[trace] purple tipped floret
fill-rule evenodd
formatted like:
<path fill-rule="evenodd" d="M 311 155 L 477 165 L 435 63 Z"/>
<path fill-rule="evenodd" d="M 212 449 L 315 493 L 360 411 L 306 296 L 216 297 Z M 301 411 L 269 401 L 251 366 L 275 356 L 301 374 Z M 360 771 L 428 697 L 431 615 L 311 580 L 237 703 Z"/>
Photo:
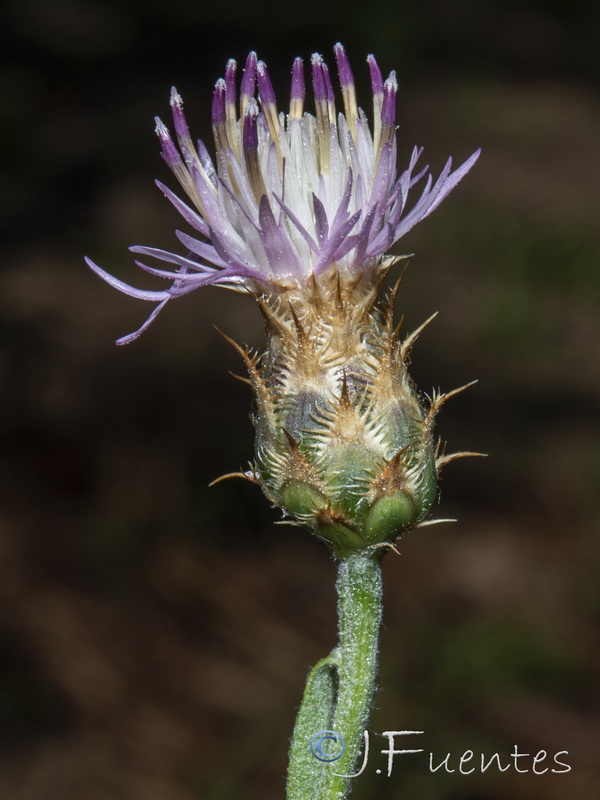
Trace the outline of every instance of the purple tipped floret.
<path fill-rule="evenodd" d="M 395 73 L 393 70 L 385 82 L 383 90 L 383 101 L 381 118 L 383 124 L 391 127 L 395 126 L 396 118 L 396 96 L 398 86 Z"/>
<path fill-rule="evenodd" d="M 237 65 L 235 59 L 229 59 L 226 66 L 225 75 L 225 99 L 227 106 L 231 107 L 235 105 L 236 97 L 236 87 L 235 78 Z"/>
<path fill-rule="evenodd" d="M 380 96 L 383 94 L 383 79 L 381 71 L 373 55 L 368 55 L 367 60 L 370 72 L 372 89 L 373 95 Z"/>
<path fill-rule="evenodd" d="M 241 82 L 240 93 L 241 97 L 247 100 L 254 95 L 256 83 L 257 56 L 255 51 L 251 51 L 248 56 L 245 65 L 243 75 Z"/>
<path fill-rule="evenodd" d="M 178 164 L 181 163 L 181 157 L 173 141 L 167 128 L 159 117 L 155 117 L 156 126 L 155 131 L 159 139 L 161 145 L 163 157 L 168 166 L 172 169 Z"/>
<path fill-rule="evenodd" d="M 319 104 L 327 99 L 326 85 L 325 83 L 323 71 L 323 60 L 321 54 L 316 53 L 311 56 L 313 90 L 316 104 Z"/>
<path fill-rule="evenodd" d="M 326 94 L 326 98 L 329 104 L 333 104 L 335 99 L 334 93 L 330 76 L 329 71 L 327 65 L 323 60 L 322 65 L 322 71 Z"/>
<path fill-rule="evenodd" d="M 258 148 L 258 138 L 257 123 L 258 109 L 256 105 L 256 101 L 251 101 L 248 105 L 244 117 L 243 140 L 243 147 L 245 152 L 256 151 Z"/>
<path fill-rule="evenodd" d="M 216 83 L 213 97 L 212 110 L 212 121 L 213 125 L 218 126 L 224 124 L 226 117 L 225 105 L 226 101 L 226 86 L 225 81 L 221 78 Z"/>
<path fill-rule="evenodd" d="M 340 82 L 343 88 L 354 86 L 354 78 L 349 61 L 345 53 L 345 51 L 341 43 L 337 43 L 334 47 Z"/>
<path fill-rule="evenodd" d="M 292 71 L 291 94 L 291 100 L 293 101 L 297 100 L 304 101 L 306 93 L 305 84 L 303 64 L 303 59 L 297 57 L 294 62 Z"/>
<path fill-rule="evenodd" d="M 183 109 L 183 102 L 174 85 L 171 89 L 170 103 L 177 136 L 180 138 L 188 134 L 188 128 Z"/>
<path fill-rule="evenodd" d="M 170 101 L 177 140 L 185 161 L 188 164 L 193 163 L 196 156 L 183 109 L 183 102 L 175 87 L 172 87 Z"/>
<path fill-rule="evenodd" d="M 274 91 L 268 72 L 266 64 L 262 61 L 258 61 L 257 66 L 258 86 L 261 102 L 263 106 L 276 106 L 276 99 Z"/>

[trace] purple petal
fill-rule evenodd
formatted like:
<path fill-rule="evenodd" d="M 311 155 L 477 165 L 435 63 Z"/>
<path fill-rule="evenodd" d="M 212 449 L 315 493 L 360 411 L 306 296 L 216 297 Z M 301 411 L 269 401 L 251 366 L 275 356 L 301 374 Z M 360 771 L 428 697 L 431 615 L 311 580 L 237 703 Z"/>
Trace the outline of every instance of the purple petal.
<path fill-rule="evenodd" d="M 248 104 L 244 116 L 243 139 L 243 146 L 245 152 L 258 151 L 258 138 L 257 123 L 258 109 L 253 97 Z"/>
<path fill-rule="evenodd" d="M 120 346 L 128 344 L 136 340 L 153 322 L 169 300 L 188 293 L 198 287 L 192 285 L 176 292 L 171 289 L 166 296 L 151 313 L 142 326 L 134 332 L 120 338 L 115 343 Z"/>
<path fill-rule="evenodd" d="M 313 192 L 312 196 L 314 213 L 315 217 L 315 223 L 318 241 L 322 247 L 324 243 L 328 238 L 329 234 L 329 226 L 326 211 L 320 199 Z"/>
<path fill-rule="evenodd" d="M 183 168 L 183 162 L 180 154 L 172 140 L 168 129 L 160 119 L 159 117 L 155 117 L 155 131 L 159 139 L 161 145 L 163 158 L 169 167 L 175 172 L 178 166 Z"/>
<path fill-rule="evenodd" d="M 219 268 L 225 268 L 229 265 L 218 256 L 212 244 L 202 242 L 180 231 L 176 231 L 177 238 L 192 252 Z"/>
<path fill-rule="evenodd" d="M 326 100 L 327 98 L 327 94 L 323 72 L 323 60 L 321 55 L 317 53 L 314 53 L 311 58 L 312 70 L 312 76 L 313 90 L 315 101 L 318 104 Z"/>
<path fill-rule="evenodd" d="M 159 277 L 172 280 L 177 287 L 178 282 L 182 286 L 188 285 L 198 287 L 198 286 L 214 284 L 216 282 L 225 280 L 233 276 L 240 277 L 237 271 L 233 270 L 222 271 L 214 270 L 203 273 L 191 273 L 157 269 L 146 265 L 142 262 L 135 260 L 136 265 L 150 274 Z"/>
<path fill-rule="evenodd" d="M 401 229 L 408 220 L 413 225 L 425 218 L 431 211 L 434 204 L 442 191 L 448 180 L 452 164 L 452 160 L 450 157 L 447 162 L 434 185 L 431 187 L 431 182 L 428 177 L 426 188 L 417 204 L 400 224 Z"/>
<path fill-rule="evenodd" d="M 213 276 L 206 273 L 200 273 L 196 272 L 192 274 L 186 273 L 188 272 L 183 273 L 179 271 L 164 270 L 157 268 L 151 267 L 136 259 L 135 264 L 143 270 L 148 273 L 155 276 L 168 279 L 174 282 L 181 280 L 181 276 L 183 275 L 186 283 L 199 281 L 206 282 L 207 277 L 211 277 Z"/>
<path fill-rule="evenodd" d="M 321 66 L 325 88 L 327 102 L 333 105 L 335 100 L 333 89 L 328 67 L 326 63 L 322 60 Z"/>
<path fill-rule="evenodd" d="M 231 172 L 231 176 L 224 174 L 222 179 L 219 179 L 220 186 L 226 191 L 231 200 L 238 208 L 245 218 L 247 219 L 251 226 L 256 227 L 255 221 L 257 217 L 257 213 L 256 198 L 250 180 L 247 169 L 242 167 L 233 153 L 230 153 L 228 160 L 228 165 Z M 234 193 L 232 181 L 237 185 L 237 189 Z"/>
<path fill-rule="evenodd" d="M 182 99 L 173 86 L 171 92 L 170 105 L 171 105 L 175 130 L 179 145 L 185 161 L 187 165 L 198 158 L 192 142 L 183 110 L 183 103 Z"/>
<path fill-rule="evenodd" d="M 429 169 L 428 164 L 413 178 L 412 173 L 423 151 L 422 147 L 418 148 L 415 146 L 412 151 L 410 161 L 408 167 L 403 171 L 395 185 L 395 189 L 399 189 L 402 208 L 405 205 L 408 193 L 411 188 L 422 179 Z"/>
<path fill-rule="evenodd" d="M 393 128 L 396 122 L 396 98 L 398 86 L 396 76 L 396 74 L 393 70 L 385 82 L 383 90 L 383 102 L 381 114 L 382 123 Z"/>
<path fill-rule="evenodd" d="M 114 277 L 97 265 L 87 257 L 85 257 L 86 264 L 100 277 L 111 286 L 121 292 L 135 298 L 152 302 L 168 299 L 171 295 L 166 291 L 152 291 L 136 289 Z"/>
<path fill-rule="evenodd" d="M 296 58 L 294 62 L 292 71 L 291 98 L 292 101 L 304 101 L 306 92 L 305 87 L 303 64 L 303 60 L 300 58 Z"/>
<path fill-rule="evenodd" d="M 389 142 L 385 142 L 382 146 L 376 173 L 373 179 L 373 183 L 371 193 L 369 199 L 369 206 L 376 204 L 376 203 L 383 207 L 390 193 L 390 183 L 394 176 L 391 166 L 392 152 L 392 147 Z"/>
<path fill-rule="evenodd" d="M 235 78 L 237 65 L 235 59 L 229 59 L 226 66 L 225 75 L 225 99 L 227 111 L 230 114 L 232 109 L 235 114 L 236 91 Z"/>
<path fill-rule="evenodd" d="M 279 204 L 289 219 L 299 232 L 310 248 L 314 253 L 318 253 L 318 247 L 316 243 L 294 213 L 283 201 L 277 194 L 274 194 L 274 198 Z"/>
<path fill-rule="evenodd" d="M 274 273 L 282 275 L 291 274 L 298 274 L 302 271 L 297 252 L 290 241 L 286 231 L 277 224 L 267 197 L 263 195 L 259 203 L 260 238 Z"/>
<path fill-rule="evenodd" d="M 194 169 L 194 174 L 203 206 L 206 212 L 206 218 L 209 225 L 209 238 L 219 254 L 224 257 L 217 247 L 215 236 L 218 236 L 220 245 L 224 247 L 227 253 L 226 261 L 232 265 L 247 265 L 247 260 L 243 254 L 248 250 L 247 245 L 235 230 L 230 221 L 224 213 L 213 190 L 211 185 L 207 185 L 201 175 Z"/>
<path fill-rule="evenodd" d="M 407 216 L 402 219 L 400 223 L 396 228 L 395 235 L 396 240 L 407 233 L 414 225 L 421 221 L 429 215 L 435 206 L 437 206 L 453 187 L 451 184 L 446 192 L 444 189 L 447 182 L 451 166 L 451 159 L 449 159 L 433 187 L 432 186 L 432 178 L 428 175 L 428 180 L 424 191 L 416 205 L 411 210 Z"/>
<path fill-rule="evenodd" d="M 218 230 L 215 228 L 211 228 L 211 242 L 219 257 L 226 263 L 228 268 L 234 268 L 240 273 L 248 277 L 259 278 L 265 277 L 261 270 L 249 264 L 231 247 L 231 243 L 226 234 L 226 230 L 222 227 Z"/>
<path fill-rule="evenodd" d="M 481 148 L 479 148 L 458 168 L 445 180 L 438 195 L 428 209 L 424 216 L 428 216 L 445 198 L 449 194 L 468 172 L 478 159 L 481 152 Z"/>
<path fill-rule="evenodd" d="M 151 313 L 142 326 L 132 333 L 117 339 L 115 343 L 120 346 L 132 343 L 134 341 L 150 326 L 164 307 L 171 297 L 167 295 Z"/>
<path fill-rule="evenodd" d="M 334 50 L 336 58 L 340 83 L 345 88 L 354 86 L 354 78 L 349 61 L 345 53 L 344 47 L 339 42 L 334 46 Z"/>
<path fill-rule="evenodd" d="M 209 234 L 209 229 L 205 220 L 195 211 L 190 208 L 182 201 L 167 187 L 160 181 L 156 180 L 156 185 L 170 201 L 175 207 L 182 217 L 194 228 L 208 238 Z"/>
<path fill-rule="evenodd" d="M 338 226 L 343 222 L 347 215 L 349 205 L 351 197 L 353 182 L 353 176 L 352 169 L 348 169 L 348 176 L 345 189 L 332 224 L 332 237 Z"/>
<path fill-rule="evenodd" d="M 181 267 L 197 271 L 208 272 L 214 272 L 215 268 L 200 263 L 191 259 L 157 248 L 142 246 L 132 246 L 128 248 L 132 252 L 150 256 L 169 263 L 177 264 Z M 193 242 L 197 242 L 190 237 L 186 237 Z M 209 244 L 204 247 L 210 248 Z M 203 244 L 198 241 L 197 244 Z"/>
<path fill-rule="evenodd" d="M 199 139 L 197 142 L 197 150 L 199 159 L 202 166 L 207 175 L 215 187 L 217 186 L 217 174 L 213 162 L 207 149 L 203 141 Z"/>
<path fill-rule="evenodd" d="M 369 244 L 366 250 L 366 256 L 371 257 L 380 255 L 386 251 L 395 241 L 395 234 L 394 227 L 387 222 L 379 233 Z"/>
<path fill-rule="evenodd" d="M 362 227 L 357 235 L 359 238 L 357 243 L 353 261 L 357 265 L 361 266 L 365 259 L 366 250 L 369 242 L 369 238 L 377 207 L 375 206 L 368 212 L 363 221 Z"/>
<path fill-rule="evenodd" d="M 422 217 L 423 210 L 426 206 L 431 196 L 431 189 L 433 180 L 431 175 L 428 175 L 425 187 L 419 199 L 406 216 L 402 218 L 399 224 L 396 228 L 395 235 L 396 240 L 407 233 L 410 228 L 419 221 Z"/>
<path fill-rule="evenodd" d="M 225 123 L 226 115 L 225 107 L 226 89 L 225 81 L 221 78 L 216 83 L 213 97 L 212 110 L 212 124 L 217 127 Z"/>
<path fill-rule="evenodd" d="M 383 79 L 381 71 L 374 56 L 371 53 L 367 58 L 371 78 L 372 92 L 374 96 L 378 96 L 383 95 Z"/>
<path fill-rule="evenodd" d="M 358 243 L 361 238 L 359 234 L 347 236 L 336 249 L 331 258 L 331 262 L 334 263 L 339 261 L 351 251 Z"/>
<path fill-rule="evenodd" d="M 261 102 L 264 106 L 276 106 L 276 99 L 275 94 L 268 72 L 267 66 L 263 61 L 259 61 L 257 65 L 258 85 Z"/>
<path fill-rule="evenodd" d="M 332 236 L 326 243 L 319 254 L 318 258 L 313 270 L 316 275 L 332 262 L 332 258 L 344 240 L 348 235 L 361 216 L 361 211 L 359 210 L 340 227 L 335 236 Z"/>
<path fill-rule="evenodd" d="M 254 94 L 256 82 L 256 75 L 257 57 L 256 52 L 251 51 L 248 56 L 246 62 L 241 83 L 240 94 L 242 105 L 242 114 L 244 110 L 245 105 Z"/>

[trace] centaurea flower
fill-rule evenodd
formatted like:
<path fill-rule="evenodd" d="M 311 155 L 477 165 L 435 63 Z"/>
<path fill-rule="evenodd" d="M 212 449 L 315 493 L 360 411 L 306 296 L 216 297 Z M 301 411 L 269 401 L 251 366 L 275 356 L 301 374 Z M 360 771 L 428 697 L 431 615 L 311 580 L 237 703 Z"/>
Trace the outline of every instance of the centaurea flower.
<path fill-rule="evenodd" d="M 137 264 L 151 274 L 172 281 L 165 291 L 140 290 L 123 283 L 87 259 L 89 266 L 112 286 L 132 296 L 159 303 L 142 327 L 117 343 L 131 342 L 145 330 L 168 301 L 212 283 L 253 294 L 263 312 L 268 342 L 263 355 L 254 355 L 235 344 L 245 361 L 255 399 L 255 462 L 246 473 L 233 473 L 259 484 L 267 496 L 292 522 L 306 526 L 327 543 L 338 557 L 339 643 L 310 673 L 291 744 L 287 800 L 342 800 L 348 792 L 372 698 L 377 665 L 378 633 L 381 617 L 380 557 L 403 531 L 425 523 L 437 494 L 437 474 L 445 462 L 468 453 L 441 456 L 433 445 L 433 420 L 444 400 L 459 391 L 435 395 L 423 409 L 407 371 L 411 347 L 423 326 L 402 341 L 393 322 L 394 289 L 385 305 L 377 303 L 383 279 L 398 258 L 387 254 L 394 243 L 434 210 L 475 163 L 478 151 L 453 172 L 450 158 L 435 182 L 426 167 L 417 172 L 421 150 L 415 148 L 404 172 L 396 173 L 396 79 L 393 71 L 385 81 L 373 56 L 368 57 L 373 97 L 372 128 L 357 103 L 353 74 L 341 44 L 334 46 L 344 110 L 338 114 L 328 68 L 318 53 L 311 58 L 315 115 L 303 111 L 306 94 L 302 59 L 293 63 L 289 114 L 279 113 L 267 68 L 252 51 L 247 59 L 237 99 L 235 62 L 231 59 L 215 88 L 212 111 L 216 156 L 213 162 L 201 140 L 194 147 L 176 89 L 171 96 L 176 143 L 160 119 L 156 126 L 163 157 L 187 195 L 186 203 L 160 182 L 158 186 L 199 236 L 176 233 L 188 252 L 184 256 L 149 247 L 132 247 L 132 251 L 172 266 L 168 269 Z M 330 739 L 346 741 L 334 765 L 311 754 L 310 743 L 323 734 Z M 418 182 L 423 182 L 417 200 L 409 204 L 407 197 Z"/>
<path fill-rule="evenodd" d="M 344 110 L 338 114 L 328 66 L 317 53 L 311 59 L 315 115 L 304 111 L 306 91 L 302 59 L 297 58 L 292 67 L 290 112 L 280 113 L 266 65 L 252 51 L 247 58 L 237 98 L 235 60 L 228 61 L 224 77 L 217 81 L 211 108 L 216 154 L 213 162 L 203 141 L 193 145 L 177 90 L 170 95 L 176 142 L 160 119 L 155 120 L 163 157 L 188 197 L 186 203 L 159 181 L 158 186 L 199 236 L 176 232 L 187 251 L 185 256 L 150 247 L 134 246 L 131 251 L 173 266 L 160 268 L 137 261 L 142 270 L 172 282 L 162 291 L 141 290 L 127 285 L 87 259 L 89 266 L 112 286 L 134 297 L 159 303 L 140 329 L 117 342 L 130 343 L 144 331 L 168 301 L 213 283 L 250 293 L 258 300 L 266 322 L 268 346 L 260 358 L 238 348 L 245 359 L 257 404 L 255 464 L 243 476 L 261 485 L 268 498 L 289 516 L 327 541 L 338 556 L 393 541 L 403 530 L 424 522 L 435 499 L 437 471 L 447 457 L 437 458 L 432 442 L 433 419 L 445 396 L 434 398 L 427 412 L 421 407 L 405 367 L 416 333 L 401 342 L 392 322 L 392 302 L 385 310 L 376 305 L 383 278 L 398 258 L 386 254 L 398 240 L 436 208 L 474 164 L 478 151 L 453 172 L 450 158 L 435 181 L 427 168 L 416 169 L 423 150 L 414 148 L 407 167 L 398 175 L 396 165 L 396 77 L 393 71 L 385 81 L 373 56 L 367 57 L 372 87 L 372 128 L 357 101 L 352 70 L 341 43 L 334 48 Z M 409 205 L 408 198 L 417 183 L 423 184 L 417 199 Z"/>

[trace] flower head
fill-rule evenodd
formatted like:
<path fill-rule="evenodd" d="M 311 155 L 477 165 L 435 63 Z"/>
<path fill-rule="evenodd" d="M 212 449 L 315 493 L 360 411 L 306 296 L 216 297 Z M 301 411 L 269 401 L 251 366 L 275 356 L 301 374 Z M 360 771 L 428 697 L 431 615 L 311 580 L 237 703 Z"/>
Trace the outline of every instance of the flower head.
<path fill-rule="evenodd" d="M 279 113 L 267 67 L 252 51 L 247 58 L 237 97 L 235 60 L 228 61 L 224 77 L 216 81 L 212 109 L 212 122 L 216 151 L 214 162 L 203 142 L 193 143 L 185 120 L 182 99 L 174 88 L 170 94 L 176 143 L 165 125 L 157 117 L 156 128 L 164 157 L 188 198 L 186 203 L 159 181 L 158 186 L 200 238 L 176 232 L 187 252 L 185 256 L 150 247 L 132 246 L 131 251 L 170 264 L 173 268 L 159 268 L 136 262 L 146 272 L 173 282 L 163 291 L 140 290 L 123 283 L 86 258 L 88 265 L 112 286 L 136 298 L 160 303 L 140 330 L 117 341 L 122 344 L 132 341 L 151 323 L 166 302 L 210 283 L 237 286 L 258 294 L 306 285 L 308 280 L 335 269 L 343 279 L 352 280 L 361 274 L 376 275 L 390 247 L 436 208 L 474 164 L 479 151 L 453 172 L 450 158 L 435 182 L 426 167 L 416 172 L 422 149 L 414 148 L 408 166 L 398 175 L 396 165 L 396 77 L 393 71 L 385 81 L 372 54 L 367 58 L 372 84 L 372 126 L 357 103 L 353 73 L 341 43 L 334 47 L 344 111 L 338 114 L 329 69 L 319 54 L 311 56 L 311 69 L 315 114 L 304 111 L 306 91 L 303 59 L 297 58 L 293 64 L 289 113 Z M 408 197 L 413 186 L 423 183 L 418 199 L 409 206 Z"/>
<path fill-rule="evenodd" d="M 353 74 L 341 44 L 335 50 L 344 113 L 337 113 L 330 73 L 320 54 L 312 55 L 311 68 L 315 115 L 304 111 L 306 90 L 302 59 L 294 60 L 289 114 L 280 113 L 266 66 L 253 52 L 248 56 L 237 97 L 235 61 L 230 60 L 213 93 L 212 120 L 216 151 L 214 162 L 201 140 L 194 146 L 187 127 L 180 96 L 173 89 L 171 99 L 176 143 L 160 119 L 156 125 L 163 156 L 189 199 L 185 202 L 160 182 L 158 186 L 199 236 L 176 233 L 189 252 L 184 256 L 149 247 L 132 247 L 133 251 L 173 266 L 169 269 L 137 264 L 149 273 L 172 281 L 164 291 L 138 290 L 111 276 L 88 259 L 88 265 L 115 288 L 140 299 L 159 302 L 141 329 L 119 340 L 121 344 L 134 340 L 170 300 L 207 284 L 227 285 L 253 294 L 263 310 L 268 341 L 264 354 L 254 356 L 236 345 L 246 362 L 255 398 L 255 462 L 247 473 L 235 473 L 260 485 L 267 497 L 291 519 L 309 528 L 343 558 L 358 550 L 393 542 L 401 532 L 424 522 L 437 496 L 437 472 L 452 456 L 438 456 L 433 441 L 433 421 L 446 396 L 437 395 L 424 410 L 407 372 L 410 350 L 418 331 L 401 341 L 393 321 L 393 295 L 386 307 L 377 303 L 383 276 L 397 259 L 386 254 L 392 244 L 435 209 L 476 161 L 478 151 L 453 172 L 450 158 L 435 181 L 426 167 L 416 172 L 421 150 L 415 148 L 405 170 L 397 174 L 395 120 L 397 83 L 393 71 L 385 81 L 373 56 L 368 57 L 373 96 L 372 127 L 357 104 Z M 424 182 L 414 203 L 407 198 L 418 182 Z"/>

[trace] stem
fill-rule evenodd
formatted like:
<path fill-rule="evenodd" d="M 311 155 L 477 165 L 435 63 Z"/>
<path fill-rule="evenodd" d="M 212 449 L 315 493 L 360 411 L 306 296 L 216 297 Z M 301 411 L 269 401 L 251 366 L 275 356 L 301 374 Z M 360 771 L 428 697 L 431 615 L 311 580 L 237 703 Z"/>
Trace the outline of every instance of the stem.
<path fill-rule="evenodd" d="M 381 619 L 381 590 L 380 553 L 362 552 L 348 557 L 340 562 L 337 582 L 339 625 L 339 643 L 329 656 L 318 663 L 309 674 L 291 745 L 287 800 L 341 800 L 349 793 L 351 777 L 346 777 L 354 773 L 365 726 L 368 719 L 376 675 L 379 628 Z M 313 754 L 310 747 L 313 737 L 321 731 L 332 731 L 344 738 L 345 749 L 341 757 L 329 762 L 322 761 Z M 322 753 L 335 755 L 339 750 L 339 741 L 322 740 Z"/>

